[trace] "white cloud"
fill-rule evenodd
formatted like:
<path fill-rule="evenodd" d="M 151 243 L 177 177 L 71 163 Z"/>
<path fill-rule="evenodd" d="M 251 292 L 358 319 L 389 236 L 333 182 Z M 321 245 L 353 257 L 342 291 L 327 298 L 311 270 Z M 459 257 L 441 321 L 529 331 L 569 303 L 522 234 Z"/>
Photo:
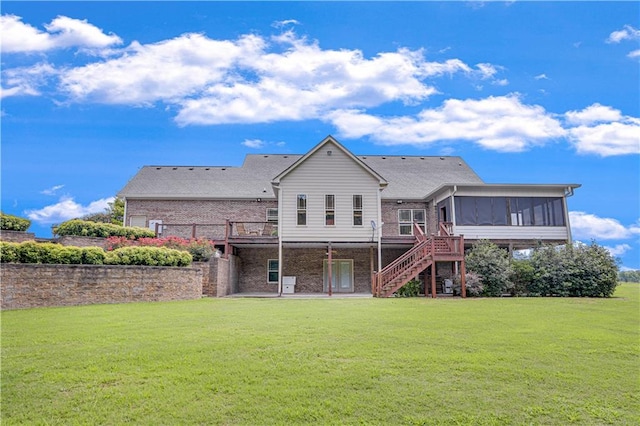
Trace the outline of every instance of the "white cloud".
<path fill-rule="evenodd" d="M 368 108 L 395 101 L 415 104 L 438 92 L 427 80 L 458 73 L 469 79 L 493 79 L 501 68 L 485 62 L 471 67 L 457 58 L 435 63 L 427 61 L 422 50 L 413 51 L 402 47 L 394 52 L 381 52 L 370 58 L 364 57 L 362 51 L 345 49 L 335 50 L 321 48 L 318 43 L 296 35 L 290 30 L 267 39 L 258 35 L 244 35 L 235 40 L 213 40 L 202 34 L 187 34 L 155 43 L 145 44 L 134 42 L 125 48 L 108 50 L 108 58 L 81 66 L 49 71 L 49 75 L 58 78 L 59 88 L 69 101 L 142 106 L 150 106 L 160 102 L 177 108 L 176 122 L 181 125 L 206 125 L 228 123 L 255 123 L 282 120 L 316 119 L 335 108 Z M 118 42 L 112 36 L 98 37 L 102 32 L 84 21 L 59 17 L 46 27 L 52 34 L 40 32 L 10 16 L 6 20 L 22 28 L 21 33 L 31 31 L 40 42 L 33 50 L 43 50 L 70 45 L 104 46 Z M 33 79 L 21 85 L 17 84 L 24 70 L 5 70 L 5 74 L 13 71 L 14 85 L 6 85 L 5 95 L 38 94 L 39 85 Z M 505 84 L 503 78 L 494 84 Z"/>
<path fill-rule="evenodd" d="M 22 67 L 6 69 L 2 71 L 3 77 L 3 84 L 9 87 L 2 87 L 0 98 L 4 98 L 12 96 L 37 96 L 41 94 L 39 88 L 45 84 L 47 80 L 54 76 L 58 73 L 53 66 L 47 63 L 39 63 L 29 67 Z"/>
<path fill-rule="evenodd" d="M 624 25 L 623 29 L 615 31 L 611 33 L 606 41 L 608 43 L 613 43 L 617 44 L 625 40 L 635 41 L 633 40 L 640 40 L 640 30 L 637 29 L 630 25 Z M 640 57 L 640 50 L 634 50 L 626 56 L 633 59 Z"/>
<path fill-rule="evenodd" d="M 605 249 L 609 251 L 612 256 L 616 257 L 621 256 L 633 248 L 630 245 L 626 244 L 619 244 L 612 247 L 610 246 L 603 246 Z"/>
<path fill-rule="evenodd" d="M 565 114 L 566 119 L 569 124 L 580 125 L 588 125 L 598 123 L 616 121 L 620 120 L 623 117 L 620 111 L 608 106 L 604 106 L 596 103 L 580 111 L 570 111 Z"/>
<path fill-rule="evenodd" d="M 611 33 L 606 41 L 609 43 L 619 43 L 624 40 L 631 40 L 640 39 L 640 30 L 636 29 L 630 25 L 625 25 L 622 30 L 615 31 Z"/>
<path fill-rule="evenodd" d="M 243 145 L 250 148 L 254 148 L 256 149 L 261 148 L 265 146 L 265 142 L 261 140 L 257 139 L 247 139 L 241 143 Z"/>
<path fill-rule="evenodd" d="M 114 197 L 107 198 L 94 201 L 89 204 L 84 206 L 74 201 L 73 197 L 61 197 L 58 203 L 44 207 L 45 208 L 25 211 L 26 216 L 33 221 L 42 225 L 47 224 L 53 224 L 80 217 L 90 214 L 103 212 L 109 207 L 108 203 L 113 202 Z"/>
<path fill-rule="evenodd" d="M 640 49 L 630 52 L 627 56 L 633 59 L 640 57 Z"/>
<path fill-rule="evenodd" d="M 22 18 L 14 15 L 1 15 L 0 20 L 0 31 L 2 35 L 1 49 L 3 53 L 34 52 L 41 52 L 56 49 L 72 47 L 91 48 L 103 48 L 123 42 L 117 35 L 107 35 L 100 29 L 84 20 L 75 19 L 63 16 L 59 16 L 51 21 L 51 23 L 44 25 L 46 32 L 41 31 L 28 24 L 22 23 Z"/>
<path fill-rule="evenodd" d="M 425 109 L 415 116 L 381 118 L 356 110 L 344 110 L 331 113 L 327 117 L 339 130 L 343 137 L 356 138 L 367 136 L 382 144 L 389 145 L 411 144 L 416 145 L 426 145 L 441 141 L 465 140 L 493 150 L 515 152 L 524 150 L 532 146 L 542 145 L 555 138 L 563 136 L 565 132 L 558 121 L 549 114 L 540 106 L 523 104 L 516 93 L 508 96 L 461 100 L 451 99 L 445 101 L 442 107 L 434 109 Z"/>
<path fill-rule="evenodd" d="M 48 195 L 55 195 L 57 191 L 63 188 L 65 186 L 63 185 L 56 185 L 52 187 L 44 190 L 40 192 L 41 194 Z"/>
<path fill-rule="evenodd" d="M 534 77 L 534 79 L 539 80 L 543 80 L 543 79 L 545 80 L 550 79 L 546 76 L 547 75 L 543 73 L 541 74 L 540 74 Z"/>
<path fill-rule="evenodd" d="M 619 110 L 596 103 L 580 111 L 570 111 L 565 114 L 566 123 L 576 126 L 569 129 L 569 139 L 574 145 L 579 153 L 606 156 L 633 154 L 640 153 L 640 119 L 628 116 L 623 116 Z"/>
<path fill-rule="evenodd" d="M 571 211 L 569 215 L 572 233 L 575 239 L 613 240 L 628 239 L 636 235 L 640 235 L 640 226 L 637 224 L 625 226 L 616 219 L 610 218 L 602 218 L 595 215 L 579 211 Z"/>
<path fill-rule="evenodd" d="M 592 127 L 586 126 L 581 126 L 570 129 L 570 138 L 576 147 L 578 153 L 585 154 L 594 154 L 602 156 L 609 156 L 631 154 L 640 154 L 640 120 L 634 120 L 633 122 L 625 123 L 618 122 L 601 124 Z"/>
<path fill-rule="evenodd" d="M 289 20 L 276 21 L 272 23 L 272 27 L 277 28 L 281 28 L 288 25 L 298 25 L 302 24 L 298 21 L 294 19 L 287 19 Z"/>
<path fill-rule="evenodd" d="M 75 101 L 91 101 L 101 103 L 142 105 L 162 101 L 172 103 L 197 94 L 210 85 L 229 83 L 240 77 L 226 74 L 240 61 L 253 58 L 264 48 L 264 42 L 257 36 L 246 36 L 236 41 L 219 41 L 211 40 L 199 34 L 187 34 L 174 39 L 157 43 L 144 45 L 135 42 L 130 45 L 120 57 L 71 69 L 61 75 L 61 88 Z"/>

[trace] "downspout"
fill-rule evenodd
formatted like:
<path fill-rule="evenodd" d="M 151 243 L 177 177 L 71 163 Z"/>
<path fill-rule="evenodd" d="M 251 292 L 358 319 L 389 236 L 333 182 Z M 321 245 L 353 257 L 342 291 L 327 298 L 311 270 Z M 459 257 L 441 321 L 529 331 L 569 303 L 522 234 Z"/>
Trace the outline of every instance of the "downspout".
<path fill-rule="evenodd" d="M 454 197 L 457 191 L 457 185 L 453 185 L 453 190 L 451 194 L 451 216 L 452 230 L 452 234 L 455 235 L 455 232 L 453 232 L 457 225 L 455 219 L 456 215 L 455 208 L 455 199 Z"/>
<path fill-rule="evenodd" d="M 282 198 L 282 192 L 279 187 L 275 187 L 277 191 L 278 195 L 278 296 L 281 297 L 283 289 L 283 280 L 282 276 L 283 270 L 283 246 L 282 237 L 283 223 L 282 219 L 283 213 L 282 205 L 283 207 Z"/>
<path fill-rule="evenodd" d="M 572 234 L 571 227 L 569 219 L 569 215 L 567 202 L 567 198 L 573 195 L 574 192 L 572 187 L 567 187 L 564 194 L 563 199 L 563 204 L 565 220 L 567 231 L 567 244 L 572 245 Z"/>
<path fill-rule="evenodd" d="M 382 254 L 381 252 L 382 248 L 381 244 L 382 234 L 382 227 L 383 227 L 381 207 L 381 193 L 382 189 L 379 189 L 377 196 L 377 224 L 378 222 L 377 231 L 377 262 L 378 260 L 377 267 L 378 274 L 382 268 Z M 377 287 L 375 291 L 378 291 Z M 377 285 L 378 280 L 376 280 Z"/>
<path fill-rule="evenodd" d="M 125 227 L 126 227 L 127 211 L 127 207 L 128 203 L 126 198 L 127 197 L 123 198 L 124 204 L 123 222 L 122 226 Z"/>

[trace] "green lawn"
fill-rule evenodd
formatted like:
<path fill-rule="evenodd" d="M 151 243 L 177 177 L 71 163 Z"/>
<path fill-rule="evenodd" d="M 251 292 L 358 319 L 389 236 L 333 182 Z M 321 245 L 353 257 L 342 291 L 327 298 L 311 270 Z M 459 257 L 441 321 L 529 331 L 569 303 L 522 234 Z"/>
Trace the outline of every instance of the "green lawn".
<path fill-rule="evenodd" d="M 522 298 L 450 300 L 438 299 L 204 299 L 196 301 L 35 309 L 2 312 L 2 424 L 427 424 L 640 424 L 640 285 L 625 284 L 609 299 Z"/>

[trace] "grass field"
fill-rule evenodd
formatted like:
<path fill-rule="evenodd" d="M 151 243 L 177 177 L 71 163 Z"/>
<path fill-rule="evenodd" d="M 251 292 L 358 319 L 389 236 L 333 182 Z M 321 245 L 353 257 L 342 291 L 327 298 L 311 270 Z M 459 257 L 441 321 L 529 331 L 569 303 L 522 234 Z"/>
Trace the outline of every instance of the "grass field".
<path fill-rule="evenodd" d="M 2 424 L 428 424 L 640 424 L 640 285 L 624 284 L 611 299 L 525 298 L 483 299 L 204 299 L 196 301 L 34 309 L 2 312 Z"/>

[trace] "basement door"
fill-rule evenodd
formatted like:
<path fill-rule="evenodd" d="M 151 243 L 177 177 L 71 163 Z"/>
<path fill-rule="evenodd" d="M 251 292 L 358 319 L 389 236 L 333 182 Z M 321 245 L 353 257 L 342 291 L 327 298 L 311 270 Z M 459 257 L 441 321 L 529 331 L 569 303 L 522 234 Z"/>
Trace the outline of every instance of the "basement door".
<path fill-rule="evenodd" d="M 346 293 L 354 291 L 353 266 L 353 260 L 349 259 L 346 260 L 342 259 L 334 259 L 332 262 L 332 292 L 341 292 Z M 323 292 L 328 292 L 328 260 L 323 260 Z"/>

